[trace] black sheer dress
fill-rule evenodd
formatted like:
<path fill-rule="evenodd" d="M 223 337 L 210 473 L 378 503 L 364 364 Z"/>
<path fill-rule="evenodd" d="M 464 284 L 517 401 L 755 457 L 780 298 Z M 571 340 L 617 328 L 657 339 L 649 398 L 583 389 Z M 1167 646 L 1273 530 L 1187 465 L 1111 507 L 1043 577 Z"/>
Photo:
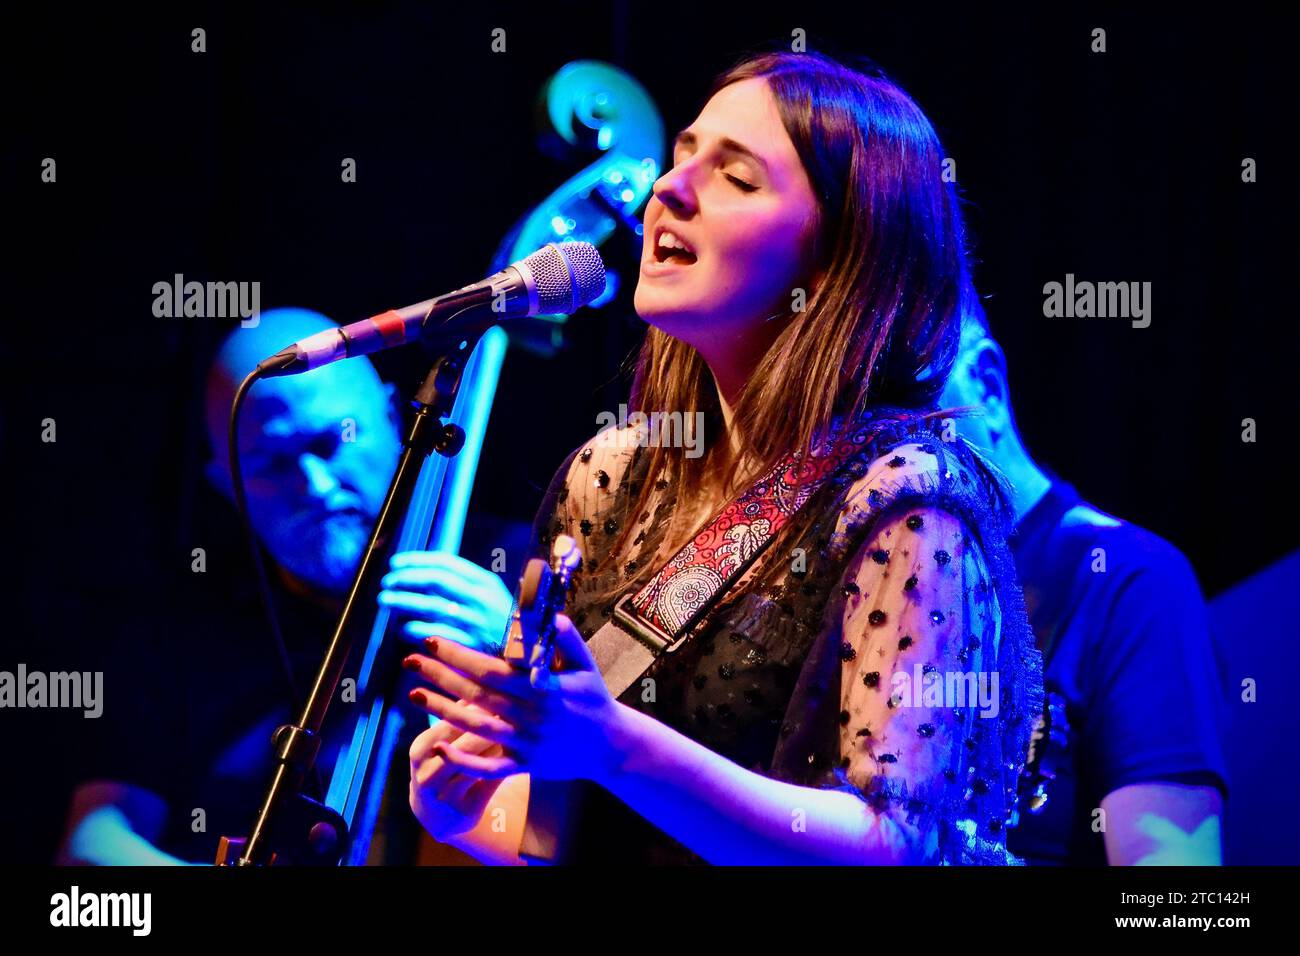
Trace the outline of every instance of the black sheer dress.
<path fill-rule="evenodd" d="M 1002 864 L 1019 862 L 1007 852 L 1004 828 L 1012 811 L 1033 717 L 1041 709 L 1041 661 L 1031 637 L 1005 538 L 1010 511 L 995 478 L 974 452 L 935 420 L 879 411 L 856 424 L 876 434 L 796 515 L 789 536 L 775 542 L 678 650 L 663 656 L 620 699 L 750 770 L 802 786 L 843 789 L 861 798 L 880 818 L 923 846 L 928 861 L 947 864 Z M 644 433 L 631 427 L 604 431 L 572 453 L 557 471 L 534 523 L 533 553 L 542 555 L 558 532 L 577 538 L 585 563 L 573 581 L 567 613 L 588 639 L 611 617 L 614 603 L 595 596 L 617 580 L 621 594 L 636 590 L 672 556 L 662 548 L 679 502 L 665 480 L 649 475 Z M 703 862 L 597 786 L 582 785 L 575 862 L 627 864 Z M 636 524 L 632 553 L 616 561 L 608 552 L 621 527 Z M 639 514 L 628 513 L 643 482 L 656 481 L 653 506 Z"/>

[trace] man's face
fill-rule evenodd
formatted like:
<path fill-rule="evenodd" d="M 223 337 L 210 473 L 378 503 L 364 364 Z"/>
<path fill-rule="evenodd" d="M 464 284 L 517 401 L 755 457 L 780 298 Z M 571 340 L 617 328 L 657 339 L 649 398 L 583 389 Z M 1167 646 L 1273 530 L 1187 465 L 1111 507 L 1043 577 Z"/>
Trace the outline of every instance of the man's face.
<path fill-rule="evenodd" d="M 367 364 L 342 363 L 300 376 L 262 380 L 252 389 L 241 420 L 241 460 L 253 526 L 276 560 L 290 572 L 316 587 L 334 594 L 346 592 L 380 507 L 400 453 L 399 438 L 390 405 L 390 394 Z"/>

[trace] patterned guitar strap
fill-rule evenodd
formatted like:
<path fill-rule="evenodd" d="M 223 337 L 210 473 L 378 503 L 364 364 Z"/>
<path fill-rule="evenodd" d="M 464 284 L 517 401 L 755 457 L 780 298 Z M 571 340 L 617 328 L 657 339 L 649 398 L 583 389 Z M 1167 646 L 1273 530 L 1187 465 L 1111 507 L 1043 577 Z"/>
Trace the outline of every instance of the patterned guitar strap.
<path fill-rule="evenodd" d="M 830 449 L 822 455 L 790 453 L 746 491 L 715 516 L 638 591 L 619 599 L 611 619 L 587 643 L 612 695 L 616 698 L 641 678 L 660 655 L 673 652 L 691 636 L 692 630 L 739 580 L 818 489 L 881 434 L 881 426 L 893 423 L 876 418 L 860 420 L 858 426 L 830 443 Z"/>
<path fill-rule="evenodd" d="M 882 427 L 898 422 L 878 417 L 859 420 L 858 426 L 829 444 L 831 449 L 823 455 L 788 455 L 741 496 L 728 505 L 668 561 L 640 590 L 620 599 L 611 618 L 587 643 L 613 697 L 617 698 L 640 679 L 660 655 L 671 652 L 684 643 L 711 608 L 734 586 L 815 492 L 864 449 L 883 435 Z M 519 855 L 533 865 L 565 862 L 583 800 L 580 787 L 570 782 L 532 780 Z"/>

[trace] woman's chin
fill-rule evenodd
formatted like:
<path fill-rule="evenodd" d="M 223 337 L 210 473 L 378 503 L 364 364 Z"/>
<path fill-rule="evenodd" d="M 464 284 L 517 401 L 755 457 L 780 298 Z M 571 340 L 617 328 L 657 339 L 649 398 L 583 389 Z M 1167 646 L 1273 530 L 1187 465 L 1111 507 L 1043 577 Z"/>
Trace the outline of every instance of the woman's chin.
<path fill-rule="evenodd" d="M 690 337 L 690 331 L 694 326 L 694 322 L 684 313 L 674 310 L 650 310 L 644 311 L 637 309 L 638 316 L 648 325 L 672 337 L 688 341 Z"/>
<path fill-rule="evenodd" d="M 668 334 L 676 336 L 695 322 L 699 311 L 694 305 L 683 302 L 679 296 L 666 294 L 665 290 L 646 287 L 646 279 L 638 284 L 633 301 L 634 310 L 644 322 Z"/>

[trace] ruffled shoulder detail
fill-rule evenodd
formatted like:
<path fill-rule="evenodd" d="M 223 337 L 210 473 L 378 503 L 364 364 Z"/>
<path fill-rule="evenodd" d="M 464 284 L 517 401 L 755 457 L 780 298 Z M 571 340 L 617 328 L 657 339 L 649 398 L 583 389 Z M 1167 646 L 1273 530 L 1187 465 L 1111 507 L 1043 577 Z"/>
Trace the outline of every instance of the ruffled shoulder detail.
<path fill-rule="evenodd" d="M 855 793 L 875 808 L 915 818 L 924 804 L 938 830 L 937 860 L 952 864 L 1003 864 L 1019 862 L 1005 850 L 1005 827 L 1015 808 L 1017 782 L 1035 719 L 1042 706 L 1042 660 L 1031 635 L 1007 540 L 1013 517 L 1009 499 L 995 470 L 942 420 L 913 417 L 892 420 L 888 413 L 875 419 L 880 434 L 832 480 L 835 489 L 824 513 L 836 516 L 825 542 L 824 567 L 842 572 L 825 605 L 817 634 L 800 674 L 773 761 L 773 772 L 788 779 Z M 961 539 L 951 550 L 970 553 L 960 563 L 971 621 L 958 653 L 964 667 L 968 660 L 996 661 L 1000 698 L 998 719 L 971 721 L 969 711 L 959 716 L 963 737 L 944 772 L 945 782 L 928 802 L 918 800 L 915 787 L 883 771 L 865 788 L 852 783 L 845 772 L 853 755 L 851 735 L 839 733 L 848 697 L 837 694 L 857 635 L 844 633 L 863 586 L 881 585 L 866 549 L 883 565 L 888 544 L 877 536 L 901 528 L 903 515 L 918 523 L 921 511 L 952 516 Z M 889 673 L 877 676 L 888 687 Z M 851 671 L 854 680 L 868 676 Z"/>

